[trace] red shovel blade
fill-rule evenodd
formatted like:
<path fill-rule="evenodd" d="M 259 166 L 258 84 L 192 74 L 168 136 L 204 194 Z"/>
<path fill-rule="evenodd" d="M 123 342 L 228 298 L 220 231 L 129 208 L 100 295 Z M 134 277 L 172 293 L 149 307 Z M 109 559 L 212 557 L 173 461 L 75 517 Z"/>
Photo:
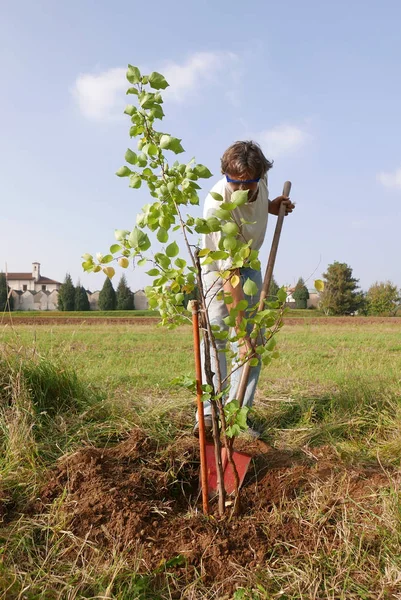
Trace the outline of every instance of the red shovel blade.
<path fill-rule="evenodd" d="M 215 457 L 215 449 L 213 444 L 206 444 L 206 457 L 207 469 L 208 487 L 209 495 L 217 494 L 217 471 Z M 235 480 L 233 468 L 228 461 L 226 449 L 222 448 L 221 454 L 222 458 L 222 463 L 224 475 L 224 485 L 226 493 L 230 495 L 235 492 Z M 247 472 L 252 456 L 248 454 L 234 451 L 233 454 L 233 459 L 239 478 L 239 484 L 241 487 Z"/>

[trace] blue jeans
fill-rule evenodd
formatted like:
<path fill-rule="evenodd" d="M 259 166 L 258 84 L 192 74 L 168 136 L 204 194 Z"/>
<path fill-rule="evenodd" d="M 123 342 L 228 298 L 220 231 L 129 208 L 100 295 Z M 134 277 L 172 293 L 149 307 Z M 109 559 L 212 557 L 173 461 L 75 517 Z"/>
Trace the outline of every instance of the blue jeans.
<path fill-rule="evenodd" d="M 217 300 L 217 293 L 223 289 L 223 281 L 219 276 L 218 272 L 209 272 L 203 275 L 203 282 L 206 295 L 206 302 L 211 325 L 218 325 L 221 329 L 228 330 L 229 328 L 222 320 L 229 315 L 226 305 L 223 300 Z M 211 369 L 215 374 L 213 380 L 216 391 L 218 387 L 217 364 L 218 360 L 222 382 L 227 376 L 227 362 L 225 350 L 228 343 L 227 340 L 216 340 L 217 355 L 211 347 Z M 235 369 L 230 378 L 230 386 L 227 401 L 235 400 L 243 368 L 237 368 L 236 357 L 238 360 L 238 342 L 232 342 L 231 347 L 234 356 L 230 371 Z M 241 268 L 240 273 L 242 286 L 249 277 L 257 285 L 258 291 L 257 295 L 253 296 L 244 295 L 250 307 L 256 304 L 259 300 L 262 283 L 261 272 L 250 268 Z M 261 361 L 257 365 L 251 368 L 248 382 L 244 398 L 243 405 L 251 409 L 261 369 Z M 202 367 L 202 383 L 206 384 L 206 377 L 204 367 L 204 344 L 202 340 L 201 345 Z M 204 401 L 204 412 L 205 416 L 211 415 L 211 409 L 210 402 Z M 252 323 L 248 327 L 248 334 L 251 334 Z M 248 315 L 248 308 L 245 312 L 245 319 Z M 223 387 L 227 387 L 227 380 Z"/>

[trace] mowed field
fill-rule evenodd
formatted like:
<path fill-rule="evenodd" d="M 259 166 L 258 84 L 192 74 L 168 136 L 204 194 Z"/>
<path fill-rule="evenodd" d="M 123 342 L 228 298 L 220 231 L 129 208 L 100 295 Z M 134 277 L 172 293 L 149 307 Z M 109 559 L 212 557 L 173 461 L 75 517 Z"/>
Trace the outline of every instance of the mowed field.
<path fill-rule="evenodd" d="M 289 317 L 278 337 L 280 357 L 262 372 L 253 418 L 262 432 L 262 442 L 249 444 L 253 465 L 244 489 L 243 517 L 220 521 L 215 512 L 208 520 L 201 516 L 197 480 L 199 455 L 191 434 L 195 400 L 169 383 L 179 375 L 193 376 L 194 368 L 191 327 L 163 330 L 151 319 L 79 319 L 73 322 L 21 316 L 3 321 L 1 332 L 0 498 L 1 532 L 0 592 L 4 598 L 210 598 L 243 599 L 276 598 L 401 598 L 401 503 L 399 470 L 401 449 L 401 319 L 304 317 Z"/>

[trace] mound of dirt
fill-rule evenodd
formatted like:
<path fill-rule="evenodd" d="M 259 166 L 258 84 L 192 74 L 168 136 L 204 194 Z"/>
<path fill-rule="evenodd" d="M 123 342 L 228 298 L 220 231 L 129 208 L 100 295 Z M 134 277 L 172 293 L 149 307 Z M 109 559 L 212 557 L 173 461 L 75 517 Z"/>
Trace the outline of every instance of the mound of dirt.
<path fill-rule="evenodd" d="M 216 512 L 217 507 L 212 503 L 213 517 L 202 516 L 198 484 L 199 456 L 196 439 L 182 438 L 171 447 L 159 448 L 139 430 L 134 430 L 128 439 L 112 448 L 86 447 L 60 461 L 41 494 L 42 509 L 67 490 L 63 506 L 68 515 L 69 526 L 75 535 L 93 541 L 100 547 L 132 548 L 132 557 L 139 557 L 145 572 L 163 569 L 163 565 L 187 572 L 200 573 L 205 585 L 222 581 L 226 592 L 235 585 L 234 581 L 241 567 L 257 570 L 270 557 L 274 544 L 306 550 L 314 548 L 320 532 L 319 526 L 314 530 L 304 524 L 294 511 L 286 510 L 282 519 L 271 518 L 274 508 L 285 505 L 306 493 L 319 483 L 332 482 L 333 491 L 346 481 L 347 495 L 368 503 L 378 488 L 389 484 L 386 475 L 376 468 L 348 468 L 328 449 L 298 454 L 276 450 L 259 441 L 251 443 L 243 442 L 236 448 L 249 451 L 254 457 L 242 491 L 242 517 L 218 519 Z M 322 514 L 326 535 L 330 535 L 329 522 L 342 498 L 329 498 Z M 336 543 L 334 526 L 332 537 L 333 548 Z"/>

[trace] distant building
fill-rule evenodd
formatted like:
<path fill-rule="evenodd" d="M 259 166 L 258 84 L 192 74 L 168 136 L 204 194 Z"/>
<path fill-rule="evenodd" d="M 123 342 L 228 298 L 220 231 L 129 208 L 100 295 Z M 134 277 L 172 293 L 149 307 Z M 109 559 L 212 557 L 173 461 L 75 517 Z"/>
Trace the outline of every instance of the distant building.
<path fill-rule="evenodd" d="M 34 261 L 31 273 L 10 273 L 6 274 L 8 287 L 12 289 L 12 295 L 14 302 L 14 310 L 18 311 L 43 310 L 58 310 L 58 293 L 62 283 L 41 275 L 40 270 L 40 263 Z M 148 309 L 148 301 L 143 290 L 138 290 L 134 295 L 134 305 L 136 310 L 144 310 Z M 90 306 L 90 310 L 99 310 L 98 302 L 99 298 L 99 291 L 91 292 L 87 291 Z"/>
<path fill-rule="evenodd" d="M 40 270 L 40 263 L 32 262 L 32 272 L 24 273 L 6 273 L 7 283 L 12 292 L 12 296 L 14 300 L 14 310 L 56 310 L 58 301 L 58 291 L 62 283 L 41 275 Z"/>
<path fill-rule="evenodd" d="M 138 291 L 134 293 L 134 304 L 135 310 L 146 310 L 150 307 L 149 306 L 148 300 L 144 291 L 145 290 L 138 290 Z"/>
<path fill-rule="evenodd" d="M 307 308 L 317 308 L 319 303 L 319 294 L 316 289 L 308 289 L 309 294 L 309 298 L 307 301 Z M 295 308 L 296 302 L 293 296 L 294 290 L 295 292 L 295 287 L 286 287 L 287 297 L 286 302 L 286 306 L 290 308 Z"/>

